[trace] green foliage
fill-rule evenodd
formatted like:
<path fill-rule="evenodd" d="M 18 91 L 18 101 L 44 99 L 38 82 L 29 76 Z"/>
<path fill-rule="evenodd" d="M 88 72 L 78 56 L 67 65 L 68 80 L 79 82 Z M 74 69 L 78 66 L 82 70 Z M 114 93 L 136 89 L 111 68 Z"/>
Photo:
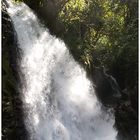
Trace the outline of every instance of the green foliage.
<path fill-rule="evenodd" d="M 115 45 L 113 44 L 117 44 L 117 40 L 116 40 L 120 35 L 122 31 L 124 26 L 125 20 L 126 5 L 119 2 L 113 2 L 109 0 L 104 1 L 94 0 L 96 1 L 88 0 L 90 1 L 84 0 L 79 0 L 81 1 L 73 0 L 69 0 L 63 8 L 59 14 L 59 21 L 61 21 L 65 28 L 65 32 L 61 35 L 64 39 L 68 43 L 72 50 L 76 50 L 80 52 L 79 54 L 82 62 L 89 65 L 96 60 L 94 60 L 92 54 L 93 56 L 94 51 L 99 53 L 100 55 L 100 51 L 101 51 L 105 50 L 103 56 L 97 56 L 103 58 L 97 58 L 101 61 L 98 63 L 104 64 L 106 59 L 108 58 L 109 53 L 113 53 Z M 103 60 L 101 59 L 104 58 Z"/>
<path fill-rule="evenodd" d="M 59 14 L 60 17 L 63 22 L 67 24 L 65 25 L 68 25 L 69 27 L 69 25 L 74 23 L 77 22 L 81 22 L 83 17 L 83 13 L 84 13 L 86 8 L 86 4 L 84 0 L 71 0 L 67 3 L 66 4 Z"/>

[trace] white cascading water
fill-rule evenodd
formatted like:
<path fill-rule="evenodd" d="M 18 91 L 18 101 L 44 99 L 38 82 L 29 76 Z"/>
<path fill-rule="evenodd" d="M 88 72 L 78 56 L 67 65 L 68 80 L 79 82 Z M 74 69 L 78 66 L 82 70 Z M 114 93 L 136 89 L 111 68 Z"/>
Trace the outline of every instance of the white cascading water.
<path fill-rule="evenodd" d="M 42 26 L 33 12 L 24 3 L 14 4 L 8 0 L 9 6 L 8 11 L 13 21 L 15 29 L 17 33 L 19 46 L 22 51 L 22 57 L 20 61 L 20 68 L 25 79 L 22 79 L 23 87 L 21 90 L 23 103 L 24 103 L 24 112 L 26 116 L 25 120 L 25 124 L 30 136 L 29 137 L 30 140 L 116 140 L 117 131 L 114 128 L 114 116 L 102 110 L 99 102 L 96 96 L 91 82 L 87 78 L 84 69 L 80 67 L 69 53 L 69 52 L 63 41 L 60 40 L 51 35 L 50 34 L 47 29 Z"/>

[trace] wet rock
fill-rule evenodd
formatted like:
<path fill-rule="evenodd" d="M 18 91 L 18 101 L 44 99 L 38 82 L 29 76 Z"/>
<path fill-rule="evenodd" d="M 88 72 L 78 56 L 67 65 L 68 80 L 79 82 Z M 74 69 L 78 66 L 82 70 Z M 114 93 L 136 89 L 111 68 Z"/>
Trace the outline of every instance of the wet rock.
<path fill-rule="evenodd" d="M 106 73 L 105 69 L 100 67 L 95 67 L 93 70 L 92 75 L 93 81 L 95 85 L 96 92 L 99 99 L 103 104 L 104 105 L 108 107 L 114 108 L 115 116 L 115 126 L 118 131 L 118 139 L 121 140 L 138 140 L 138 90 L 137 86 L 131 87 L 128 86 L 130 85 L 126 85 L 125 89 L 121 89 L 113 76 Z"/>
<path fill-rule="evenodd" d="M 96 67 L 93 70 L 92 75 L 93 81 L 96 86 L 95 87 L 97 94 L 98 97 L 101 102 L 105 105 L 110 105 L 112 106 L 117 104 L 117 103 L 121 97 L 121 90 L 117 82 L 113 76 L 108 74 L 105 72 L 104 68 Z"/>
<path fill-rule="evenodd" d="M 7 5 L 8 6 L 5 1 L 2 1 L 2 48 L 2 139 L 5 140 L 27 140 L 27 134 L 23 121 L 22 102 L 20 99 L 20 95 L 18 90 L 18 86 L 20 86 L 19 81 L 18 69 L 18 65 L 17 61 L 19 57 L 19 50 L 18 46 L 16 33 L 13 26 L 12 22 L 6 10 Z"/>
<path fill-rule="evenodd" d="M 130 102 L 124 102 L 124 103 L 118 106 L 117 107 L 115 110 L 116 122 L 116 126 L 119 131 L 117 132 L 119 132 L 118 135 L 119 140 L 137 140 L 138 138 L 138 127 L 137 125 L 138 121 L 137 114 L 136 116 L 135 112 L 131 106 Z"/>
<path fill-rule="evenodd" d="M 122 93 L 122 97 L 120 102 L 114 110 L 115 110 L 115 115 L 116 121 L 115 125 L 118 130 L 118 136 L 119 140 L 125 140 L 123 139 L 130 140 L 138 140 L 138 97 L 137 99 L 138 95 L 137 87 L 132 88 L 134 89 L 125 88 Z"/>

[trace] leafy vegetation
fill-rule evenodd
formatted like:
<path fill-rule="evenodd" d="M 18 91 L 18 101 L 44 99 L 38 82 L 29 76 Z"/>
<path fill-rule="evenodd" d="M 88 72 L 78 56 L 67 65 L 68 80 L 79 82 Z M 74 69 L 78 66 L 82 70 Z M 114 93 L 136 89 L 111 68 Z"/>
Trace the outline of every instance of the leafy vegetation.
<path fill-rule="evenodd" d="M 59 14 L 58 20 L 64 24 L 64 31 L 62 34 L 62 36 L 66 41 L 71 48 L 70 48 L 74 53 L 76 49 L 77 50 L 75 55 L 79 55 L 80 61 L 89 67 L 90 67 L 91 63 L 95 65 L 103 65 L 109 67 L 119 58 L 124 54 L 122 54 L 125 49 L 132 49 L 137 53 L 133 46 L 128 39 L 134 39 L 134 43 L 136 49 L 137 47 L 137 21 L 137 17 L 128 17 L 130 13 L 130 8 L 128 7 L 128 3 L 123 1 L 110 1 L 112 0 L 101 1 L 97 0 L 93 1 L 88 1 L 84 0 L 78 1 L 74 0 L 70 0 L 63 8 Z M 129 24 L 125 23 L 130 19 L 128 18 L 134 18 Z M 134 25 L 135 27 L 135 34 L 132 33 L 131 28 L 133 29 Z M 130 54 L 128 54 L 127 58 L 125 59 L 129 59 Z M 126 53 L 131 53 L 133 52 L 129 51 Z M 135 23 L 133 22 L 136 21 Z"/>

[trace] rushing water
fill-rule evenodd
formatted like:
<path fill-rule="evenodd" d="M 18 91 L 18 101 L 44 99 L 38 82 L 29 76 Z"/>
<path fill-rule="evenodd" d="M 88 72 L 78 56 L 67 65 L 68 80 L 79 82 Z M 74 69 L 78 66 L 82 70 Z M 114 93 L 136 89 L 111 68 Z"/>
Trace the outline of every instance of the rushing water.
<path fill-rule="evenodd" d="M 19 46 L 22 51 L 22 54 L 20 62 L 20 67 L 22 74 L 24 77 L 22 80 L 23 85 L 21 90 L 23 103 L 24 103 L 25 123 L 27 130 L 29 133 L 29 139 L 32 140 L 116 140 L 117 131 L 114 128 L 114 116 L 102 110 L 100 104 L 97 99 L 96 95 L 91 82 L 87 79 L 86 74 L 83 68 L 78 65 L 70 54 L 63 41 L 60 40 L 49 34 L 48 30 L 42 26 L 33 12 L 23 3 L 17 4 L 13 4 L 8 1 L 9 5 L 8 11 L 13 21 L 15 29 L 17 33 Z"/>

